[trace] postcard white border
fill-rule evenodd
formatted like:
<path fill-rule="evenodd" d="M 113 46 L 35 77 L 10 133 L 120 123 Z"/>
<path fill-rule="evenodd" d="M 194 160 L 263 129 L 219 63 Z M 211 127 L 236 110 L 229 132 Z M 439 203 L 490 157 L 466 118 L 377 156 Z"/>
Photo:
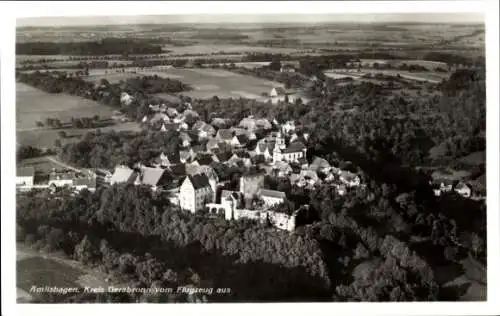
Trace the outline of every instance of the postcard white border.
<path fill-rule="evenodd" d="M 499 98 L 498 57 L 498 2 L 494 1 L 351 1 L 328 2 L 324 1 L 296 2 L 198 2 L 69 2 L 11 2 L 0 2 L 1 22 L 1 106 L 1 132 L 2 226 L 2 315 L 88 315 L 93 313 L 158 314 L 174 313 L 178 315 L 191 314 L 215 315 L 226 314 L 241 315 L 270 314 L 274 315 L 317 314 L 368 315 L 498 315 L 497 300 L 500 294 L 500 274 L 497 268 L 500 264 L 499 167 L 499 122 L 498 102 Z M 341 13 L 419 13 L 454 12 L 484 12 L 486 17 L 487 85 L 487 142 L 488 268 L 488 301 L 479 303 L 454 302 L 450 303 L 338 303 L 315 304 L 311 303 L 287 304 L 219 304 L 197 305 L 182 304 L 168 305 L 138 304 L 78 305 L 37 305 L 15 304 L 15 246 L 14 242 L 15 204 L 15 89 L 14 70 L 15 60 L 14 49 L 16 17 L 118 15 L 200 14 L 262 14 L 291 13 L 310 14 Z"/>

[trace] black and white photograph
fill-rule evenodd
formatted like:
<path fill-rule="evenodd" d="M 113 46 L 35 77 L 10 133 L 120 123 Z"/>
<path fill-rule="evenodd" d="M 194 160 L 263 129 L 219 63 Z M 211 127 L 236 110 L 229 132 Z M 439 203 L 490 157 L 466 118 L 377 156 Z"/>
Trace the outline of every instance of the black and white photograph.
<path fill-rule="evenodd" d="M 118 304 L 133 305 L 196 303 L 272 303 L 471 302 L 488 304 L 499 295 L 491 291 L 492 270 L 497 268 L 498 248 L 498 213 L 498 165 L 498 144 L 490 146 L 490 136 L 498 143 L 498 108 L 498 99 L 486 102 L 490 89 L 498 90 L 498 69 L 489 67 L 487 13 L 473 7 L 487 8 L 488 1 L 468 1 L 470 10 L 432 11 L 432 7 L 447 2 L 452 9 L 454 1 L 427 2 L 426 11 L 383 12 L 373 0 L 373 11 L 265 12 L 266 2 L 247 4 L 257 10 L 237 13 L 168 13 L 169 0 L 152 4 L 165 10 L 99 14 L 99 1 L 92 3 L 95 14 L 57 14 L 12 18 L 11 51 L 2 53 L 2 68 L 13 80 L 2 92 L 13 96 L 2 103 L 2 188 L 9 185 L 10 204 L 2 204 L 2 239 L 13 247 L 9 272 L 16 284 L 8 289 L 16 305 Z M 298 3 L 268 2 L 274 8 Z M 497 86 L 489 83 L 491 71 L 495 72 Z M 495 48 L 498 61 L 498 19 Z M 239 3 L 230 1 L 223 4 L 236 7 Z M 4 224 L 13 232 L 4 235 Z M 4 119 L 13 127 L 5 130 Z M 401 7 L 404 1 L 389 1 Z M 9 54 L 10 67 L 3 57 Z M 13 147 L 4 150 L 7 140 Z"/>

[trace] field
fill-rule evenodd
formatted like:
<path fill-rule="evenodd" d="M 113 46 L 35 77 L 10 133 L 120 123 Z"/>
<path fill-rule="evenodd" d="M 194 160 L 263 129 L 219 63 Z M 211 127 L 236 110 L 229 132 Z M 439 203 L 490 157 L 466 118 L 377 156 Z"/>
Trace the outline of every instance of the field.
<path fill-rule="evenodd" d="M 16 83 L 16 117 L 17 129 L 20 130 L 36 128 L 36 121 L 43 121 L 50 117 L 57 118 L 64 122 L 70 121 L 71 117 L 90 117 L 97 115 L 104 117 L 111 116 L 113 111 L 111 107 L 101 105 L 96 102 L 75 96 L 64 94 L 50 94 L 22 83 Z"/>
<path fill-rule="evenodd" d="M 54 144 L 54 140 L 60 138 L 58 134 L 60 130 L 56 130 L 37 127 L 36 121 L 43 121 L 47 118 L 51 117 L 60 119 L 62 123 L 66 123 L 70 121 L 72 117 L 91 117 L 98 114 L 101 118 L 112 116 L 113 108 L 101 105 L 96 102 L 75 96 L 64 94 L 50 94 L 22 83 L 16 83 L 16 120 L 17 142 L 20 145 L 28 145 L 43 148 L 51 148 Z M 60 140 L 62 144 L 78 141 L 83 134 L 94 129 L 81 129 L 65 128 L 64 130 L 69 137 Z M 117 130 L 115 131 L 128 130 L 140 131 L 140 127 L 135 123 L 119 123 L 119 124 L 98 128 L 102 131 Z"/>
<path fill-rule="evenodd" d="M 268 93 L 273 87 L 282 86 L 282 84 L 250 76 L 243 75 L 220 69 L 179 69 L 176 68 L 154 73 L 160 76 L 174 78 L 192 86 L 195 90 L 181 93 L 180 94 L 196 98 L 210 98 L 214 96 L 221 98 L 250 98 L 264 101 L 268 98 L 260 96 L 264 92 Z M 151 74 L 151 72 L 141 72 L 141 74 Z"/>
<path fill-rule="evenodd" d="M 370 74 L 373 76 L 377 74 L 381 74 L 386 75 L 395 76 L 399 75 L 401 78 L 415 81 L 435 83 L 440 83 L 444 79 L 445 79 L 450 75 L 447 73 L 440 73 L 428 71 L 429 72 L 414 72 L 399 70 L 391 70 L 369 69 L 360 69 L 360 71 L 349 72 L 344 69 L 333 69 L 324 72 L 326 76 L 334 79 L 349 78 L 358 79 L 362 79 L 362 75 Z"/>
<path fill-rule="evenodd" d="M 19 303 L 28 302 L 33 298 L 29 292 L 32 286 L 42 287 L 46 286 L 69 287 L 82 287 L 86 286 L 93 287 L 106 287 L 110 285 L 103 280 L 107 277 L 103 274 L 92 270 L 87 269 L 77 262 L 58 257 L 57 255 L 46 255 L 42 253 L 38 253 L 18 243 L 17 248 L 16 268 L 17 286 L 17 298 Z"/>

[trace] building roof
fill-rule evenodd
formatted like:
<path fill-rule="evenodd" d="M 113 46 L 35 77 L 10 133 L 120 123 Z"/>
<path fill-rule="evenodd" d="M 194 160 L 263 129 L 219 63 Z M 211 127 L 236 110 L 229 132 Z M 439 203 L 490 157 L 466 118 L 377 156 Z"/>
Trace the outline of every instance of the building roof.
<path fill-rule="evenodd" d="M 206 146 L 207 149 L 218 148 L 219 140 L 215 139 L 216 138 L 212 138 L 207 141 Z"/>
<path fill-rule="evenodd" d="M 166 113 L 171 117 L 177 116 L 178 114 L 177 110 L 175 108 L 171 107 L 169 107 L 168 109 L 167 107 Z"/>
<path fill-rule="evenodd" d="M 356 179 L 357 175 L 353 173 L 346 171 L 342 171 L 340 175 L 340 177 L 346 181 L 354 181 Z"/>
<path fill-rule="evenodd" d="M 28 166 L 26 167 L 21 167 L 17 168 L 16 176 L 19 177 L 34 177 L 35 172 L 35 168 L 32 166 Z"/>
<path fill-rule="evenodd" d="M 260 196 L 269 197 L 275 198 L 286 199 L 286 195 L 284 192 L 280 191 L 265 189 L 261 189 L 260 188 L 259 193 Z"/>
<path fill-rule="evenodd" d="M 463 182 L 459 182 L 456 186 L 455 189 L 458 190 L 463 190 L 470 189 L 470 186 L 467 184 Z"/>
<path fill-rule="evenodd" d="M 210 185 L 208 177 L 204 174 L 193 174 L 195 175 L 190 175 L 187 177 L 191 182 L 196 190 L 207 187 L 211 188 L 210 187 Z"/>
<path fill-rule="evenodd" d="M 198 168 L 199 170 L 200 164 L 196 161 L 195 161 L 191 163 L 186 163 L 185 166 L 186 174 L 191 175 L 198 173 Z"/>
<path fill-rule="evenodd" d="M 261 119 L 257 119 L 256 122 L 257 126 L 264 129 L 270 129 L 272 128 L 272 124 L 271 123 L 268 119 L 263 118 Z"/>
<path fill-rule="evenodd" d="M 179 138 L 183 141 L 187 141 L 191 142 L 192 140 L 192 139 L 189 135 L 189 134 L 185 132 L 181 132 L 179 135 Z"/>
<path fill-rule="evenodd" d="M 137 173 L 132 169 L 127 166 L 117 166 L 111 178 L 111 182 L 127 182 L 134 181 L 137 175 Z"/>
<path fill-rule="evenodd" d="M 227 140 L 231 140 L 233 136 L 233 131 L 232 131 L 228 129 L 220 129 L 218 132 L 219 137 L 222 139 Z"/>
<path fill-rule="evenodd" d="M 233 131 L 235 135 L 246 135 L 248 132 L 244 129 L 235 127 L 231 127 L 230 130 L 232 133 Z"/>
<path fill-rule="evenodd" d="M 94 177 L 86 177 L 82 178 L 76 178 L 74 181 L 74 185 L 77 186 L 81 186 L 86 185 L 87 187 L 94 188 L 96 187 L 96 178 Z"/>
<path fill-rule="evenodd" d="M 249 140 L 247 136 L 245 135 L 236 135 L 235 137 L 238 139 L 239 143 L 243 145 L 248 143 Z"/>
<path fill-rule="evenodd" d="M 77 177 L 76 176 L 75 172 L 51 172 L 49 176 L 49 181 L 56 180 L 73 180 Z"/>
<path fill-rule="evenodd" d="M 290 153 L 299 152 L 307 148 L 306 147 L 302 142 L 293 142 L 295 143 L 290 144 L 287 148 L 283 150 L 283 153 Z"/>
<path fill-rule="evenodd" d="M 157 186 L 159 183 L 166 170 L 161 168 L 142 167 L 141 170 L 141 183 L 146 185 Z"/>

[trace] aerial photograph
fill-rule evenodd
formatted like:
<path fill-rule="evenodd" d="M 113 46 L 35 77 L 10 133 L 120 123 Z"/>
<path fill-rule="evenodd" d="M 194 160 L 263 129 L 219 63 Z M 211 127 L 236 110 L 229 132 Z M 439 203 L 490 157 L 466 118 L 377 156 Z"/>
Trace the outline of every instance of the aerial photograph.
<path fill-rule="evenodd" d="M 485 19 L 481 13 L 306 14 L 273 15 L 152 15 L 17 18 L 15 32 L 16 200 L 15 212 L 16 296 L 18 303 L 233 303 L 451 301 L 487 301 Z"/>

